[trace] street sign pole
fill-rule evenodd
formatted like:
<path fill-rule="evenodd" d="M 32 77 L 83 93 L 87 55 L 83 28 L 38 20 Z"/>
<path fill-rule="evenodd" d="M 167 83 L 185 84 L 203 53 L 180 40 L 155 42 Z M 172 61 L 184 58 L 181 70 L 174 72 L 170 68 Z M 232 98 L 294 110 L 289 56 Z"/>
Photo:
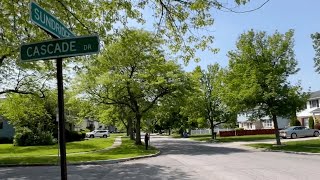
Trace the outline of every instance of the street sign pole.
<path fill-rule="evenodd" d="M 60 158 L 61 180 L 67 180 L 66 146 L 65 128 L 64 105 L 63 75 L 63 69 L 62 65 L 63 57 L 69 57 L 92 54 L 99 52 L 99 43 L 98 36 L 77 37 L 61 22 L 51 14 L 45 10 L 37 4 L 31 1 L 30 6 L 30 17 L 31 21 L 44 30 L 53 37 L 54 40 L 38 43 L 25 44 L 20 46 L 20 60 L 24 62 L 45 59 L 56 59 L 56 64 L 57 72 L 56 76 L 57 80 L 58 98 L 58 108 L 59 140 Z"/>
<path fill-rule="evenodd" d="M 57 72 L 56 76 L 57 80 L 58 96 L 58 105 L 59 123 L 58 121 L 59 129 L 59 137 L 60 157 L 61 180 L 67 180 L 67 173 L 66 154 L 66 149 L 65 142 L 66 144 L 65 133 L 65 126 L 64 107 L 64 99 L 63 80 L 62 63 L 63 59 L 61 58 L 57 58 L 56 61 Z"/>

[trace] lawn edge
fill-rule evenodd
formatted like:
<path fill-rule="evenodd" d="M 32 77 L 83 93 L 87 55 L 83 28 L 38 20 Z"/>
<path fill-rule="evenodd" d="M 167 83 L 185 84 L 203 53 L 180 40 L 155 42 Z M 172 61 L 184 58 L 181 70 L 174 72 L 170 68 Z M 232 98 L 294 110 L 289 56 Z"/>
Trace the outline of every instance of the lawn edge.
<path fill-rule="evenodd" d="M 131 160 L 135 160 L 144 158 L 148 158 L 155 157 L 161 154 L 161 150 L 160 152 L 159 149 L 157 153 L 139 156 L 126 158 L 113 159 L 105 160 L 90 161 L 76 162 L 72 162 L 66 164 L 68 165 L 95 165 L 108 164 L 112 164 L 129 161 Z M 0 167 L 19 167 L 38 166 L 57 166 L 60 164 L 52 163 L 47 163 L 49 164 L 43 163 L 36 163 L 34 164 L 0 164 Z"/>
<path fill-rule="evenodd" d="M 264 152 L 278 152 L 290 154 L 305 155 L 312 155 L 319 156 L 320 154 L 320 153 L 303 152 L 295 151 L 278 150 L 274 150 L 266 148 L 258 147 L 253 147 L 248 145 L 250 144 L 244 144 L 243 146 L 250 148 L 252 148 L 259 151 Z"/>

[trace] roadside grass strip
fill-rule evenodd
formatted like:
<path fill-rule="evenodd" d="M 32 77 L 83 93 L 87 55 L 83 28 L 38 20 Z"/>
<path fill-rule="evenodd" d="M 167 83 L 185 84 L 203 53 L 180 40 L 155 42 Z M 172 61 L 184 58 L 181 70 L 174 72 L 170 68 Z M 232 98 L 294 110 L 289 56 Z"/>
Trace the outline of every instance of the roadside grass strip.
<path fill-rule="evenodd" d="M 256 148 L 262 148 L 268 150 L 286 151 L 295 152 L 299 152 L 316 153 L 320 153 L 320 139 L 317 139 L 313 140 L 309 140 L 295 141 L 283 143 L 283 146 L 274 146 L 274 144 L 263 144 L 265 143 L 249 144 L 245 146 L 248 146 Z"/>
<path fill-rule="evenodd" d="M 67 163 L 72 163 L 92 161 L 105 160 L 111 160 L 124 158 L 135 157 L 146 155 L 155 154 L 159 151 L 151 146 L 149 150 L 145 150 L 143 145 L 135 145 L 133 141 L 126 138 L 122 138 L 122 143 L 118 146 L 111 149 L 102 150 L 85 153 L 75 153 L 67 154 Z M 15 153 L 15 156 L 5 156 L 7 157 L 2 156 L 5 150 L 2 148 L 0 153 L 2 153 L 0 156 L 0 165 L 55 165 L 59 164 L 59 156 L 41 156 L 41 154 L 34 153 L 40 151 L 36 151 L 31 154 L 27 154 L 26 156 L 17 156 L 17 153 Z M 102 149 L 105 149 L 107 143 L 101 140 L 106 140 L 110 141 L 109 147 L 111 147 L 115 138 L 114 138 L 101 139 L 94 139 L 97 143 L 104 144 Z M 43 148 L 41 151 L 45 151 Z M 86 142 L 85 140 L 81 142 Z M 27 153 L 23 152 L 25 155 Z M 76 152 L 80 152 L 79 150 Z"/>
<path fill-rule="evenodd" d="M 59 148 L 58 144 L 54 145 L 44 146 L 15 146 L 12 144 L 0 144 L 0 159 L 4 157 L 18 157 L 39 156 L 58 155 L 58 148 Z M 87 152 L 100 150 L 109 147 L 114 143 L 115 137 L 116 136 L 112 136 L 108 138 L 96 138 L 82 141 L 78 141 L 72 142 L 66 144 L 66 148 L 67 154 L 72 153 Z"/>

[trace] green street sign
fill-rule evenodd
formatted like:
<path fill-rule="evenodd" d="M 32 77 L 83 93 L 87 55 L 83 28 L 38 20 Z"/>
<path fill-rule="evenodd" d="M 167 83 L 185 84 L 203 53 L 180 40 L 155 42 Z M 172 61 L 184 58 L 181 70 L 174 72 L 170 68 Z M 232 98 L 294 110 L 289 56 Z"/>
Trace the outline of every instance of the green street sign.
<path fill-rule="evenodd" d="M 94 54 L 99 52 L 99 39 L 97 35 L 93 35 L 91 36 L 80 36 L 71 38 L 55 39 L 47 41 L 40 42 L 34 43 L 22 44 L 20 48 L 20 58 L 22 62 L 32 61 L 37 60 L 41 60 L 58 58 L 78 56 L 85 55 Z"/>
<path fill-rule="evenodd" d="M 32 1 L 31 1 L 30 5 L 30 9 L 31 21 L 43 29 L 50 33 L 59 38 L 73 37 L 75 36 L 69 29 L 65 27 L 65 25 L 58 20 L 52 15 L 48 12 L 47 12 L 42 8 L 38 5 Z"/>

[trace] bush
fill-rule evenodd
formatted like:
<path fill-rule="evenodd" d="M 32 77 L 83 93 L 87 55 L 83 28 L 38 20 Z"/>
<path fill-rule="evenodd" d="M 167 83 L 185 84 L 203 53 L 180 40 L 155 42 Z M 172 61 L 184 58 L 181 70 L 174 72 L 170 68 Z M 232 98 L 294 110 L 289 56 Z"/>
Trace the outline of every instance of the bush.
<path fill-rule="evenodd" d="M 244 128 L 235 128 L 236 131 L 240 131 L 245 129 Z"/>
<path fill-rule="evenodd" d="M 290 126 L 301 126 L 301 124 L 299 120 L 295 119 L 291 119 L 290 124 Z"/>
<path fill-rule="evenodd" d="M 317 129 L 319 129 L 320 131 L 320 123 L 316 123 L 318 124 L 315 124 L 314 128 Z"/>
<path fill-rule="evenodd" d="M 51 132 L 45 131 L 41 132 L 39 131 L 34 132 L 29 129 L 30 128 L 24 127 L 22 128 L 18 128 L 15 134 L 13 142 L 15 146 L 26 146 L 45 145 L 52 145 L 56 143 L 56 141 L 53 137 Z"/>
<path fill-rule="evenodd" d="M 68 142 L 79 141 L 84 140 L 85 136 L 85 133 L 74 131 L 70 131 L 66 130 L 66 141 Z"/>
<path fill-rule="evenodd" d="M 314 120 L 312 116 L 310 117 L 309 118 L 309 128 L 314 129 Z"/>
<path fill-rule="evenodd" d="M 4 137 L 0 137 L 0 144 L 12 144 L 13 142 L 13 138 Z"/>

